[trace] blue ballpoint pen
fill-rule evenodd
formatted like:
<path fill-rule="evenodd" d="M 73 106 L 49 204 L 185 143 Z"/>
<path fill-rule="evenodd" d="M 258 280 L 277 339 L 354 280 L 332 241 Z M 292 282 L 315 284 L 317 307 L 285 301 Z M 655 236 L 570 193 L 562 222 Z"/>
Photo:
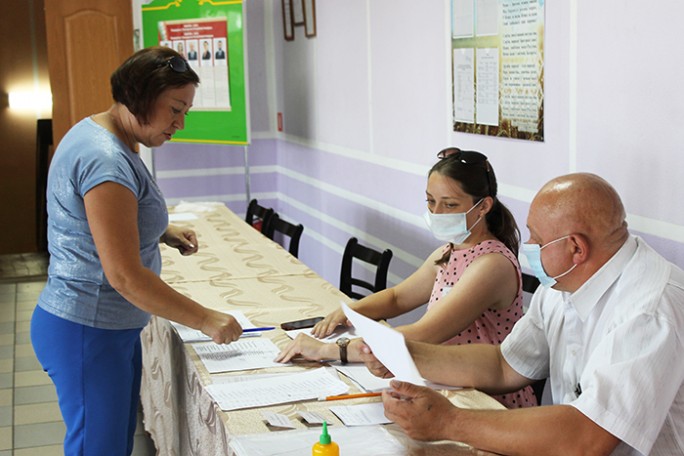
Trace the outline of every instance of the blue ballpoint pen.
<path fill-rule="evenodd" d="M 275 327 L 271 326 L 269 327 L 265 327 L 247 328 L 243 328 L 243 333 L 267 331 L 276 329 Z"/>

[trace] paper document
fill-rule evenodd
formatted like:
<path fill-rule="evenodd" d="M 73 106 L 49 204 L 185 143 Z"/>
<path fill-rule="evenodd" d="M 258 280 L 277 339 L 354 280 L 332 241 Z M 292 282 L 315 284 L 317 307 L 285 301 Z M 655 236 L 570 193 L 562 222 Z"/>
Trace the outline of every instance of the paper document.
<path fill-rule="evenodd" d="M 273 367 L 281 367 L 284 365 L 273 361 L 280 351 L 278 347 L 269 339 L 263 338 L 248 338 L 236 341 L 229 344 L 201 343 L 192 345 L 200 359 L 210 373 L 228 372 Z"/>
<path fill-rule="evenodd" d="M 338 363 L 335 363 L 331 365 L 341 373 L 348 377 L 362 389 L 371 392 L 375 392 L 390 388 L 389 382 L 390 384 L 391 379 L 385 379 L 375 376 L 368 370 L 364 364 L 352 364 L 342 365 Z"/>
<path fill-rule="evenodd" d="M 336 406 L 330 407 L 330 411 L 336 415 L 346 426 L 364 426 L 380 424 L 387 424 L 393 422 L 384 415 L 384 407 L 382 402 L 374 402 L 372 403 L 360 404 L 348 406 Z"/>
<path fill-rule="evenodd" d="M 192 213 L 170 213 L 169 216 L 169 223 L 185 221 L 197 220 L 198 216 Z"/>
<path fill-rule="evenodd" d="M 221 409 L 225 411 L 256 407 L 262 407 L 284 403 L 316 399 L 321 396 L 344 394 L 349 390 L 348 385 L 332 374 L 325 367 L 294 374 L 284 374 L 276 377 L 257 380 L 250 382 L 226 383 L 214 384 L 207 386 L 207 390 L 217 403 Z"/>
<path fill-rule="evenodd" d="M 200 331 L 186 326 L 176 322 L 170 321 L 171 324 L 177 332 L 182 340 L 187 343 L 202 341 L 211 341 L 211 338 Z M 242 311 L 226 311 L 225 313 L 232 315 L 238 322 L 243 329 L 256 327 L 244 314 Z M 262 333 L 249 333 L 249 336 L 258 336 Z M 246 332 L 243 336 L 247 336 Z"/>
<path fill-rule="evenodd" d="M 427 386 L 427 381 L 422 378 L 405 344 L 404 336 L 397 331 L 360 314 L 352 309 L 345 303 L 341 302 L 344 313 L 356 328 L 356 332 L 372 350 L 377 359 L 388 369 L 393 373 L 396 379 L 419 385 Z"/>
<path fill-rule="evenodd" d="M 313 443 L 318 441 L 321 430 L 318 428 L 314 430 L 287 431 L 238 436 L 231 438 L 229 445 L 232 451 L 238 456 L 298 456 L 311 454 Z M 350 427 L 346 428 L 337 426 L 329 430 L 333 441 L 337 442 L 345 455 L 399 456 L 406 455 L 407 451 L 394 436 L 381 426 Z"/>

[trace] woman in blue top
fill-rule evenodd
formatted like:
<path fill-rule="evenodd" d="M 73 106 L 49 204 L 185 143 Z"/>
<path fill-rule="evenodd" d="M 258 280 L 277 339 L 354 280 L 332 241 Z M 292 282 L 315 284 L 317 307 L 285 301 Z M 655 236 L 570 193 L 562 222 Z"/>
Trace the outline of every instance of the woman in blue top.
<path fill-rule="evenodd" d="M 161 259 L 158 243 L 163 242 L 186 255 L 196 253 L 198 244 L 194 231 L 168 225 L 168 216 L 163 196 L 137 152 L 137 143 L 157 148 L 184 127 L 184 117 L 191 108 L 199 78 L 177 52 L 164 46 L 140 50 L 124 62 L 110 77 L 114 103 L 108 110 L 80 121 L 62 139 L 50 166 L 47 188 L 49 264 L 47 284 L 39 299 L 31 324 L 31 339 L 38 358 L 56 386 L 61 411 L 67 428 L 64 444 L 65 455 L 128 455 L 132 452 L 141 377 L 141 355 L 140 332 L 153 314 L 199 329 L 218 343 L 228 343 L 237 339 L 243 330 L 233 317 L 207 308 L 175 291 L 160 279 Z"/>

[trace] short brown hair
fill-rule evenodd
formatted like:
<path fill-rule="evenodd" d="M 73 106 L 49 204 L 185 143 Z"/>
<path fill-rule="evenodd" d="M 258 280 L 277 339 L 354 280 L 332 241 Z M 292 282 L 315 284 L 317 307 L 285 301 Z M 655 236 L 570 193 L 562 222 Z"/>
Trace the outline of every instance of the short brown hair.
<path fill-rule="evenodd" d="M 190 84 L 197 86 L 199 82 L 199 78 L 186 61 L 186 71 L 179 71 L 172 69 L 169 63 L 174 57 L 184 59 L 179 53 L 168 47 L 159 46 L 142 49 L 131 56 L 113 72 L 110 79 L 112 94 L 115 101 L 126 106 L 141 124 L 147 124 L 154 104 L 161 93 L 168 89 L 180 87 Z"/>

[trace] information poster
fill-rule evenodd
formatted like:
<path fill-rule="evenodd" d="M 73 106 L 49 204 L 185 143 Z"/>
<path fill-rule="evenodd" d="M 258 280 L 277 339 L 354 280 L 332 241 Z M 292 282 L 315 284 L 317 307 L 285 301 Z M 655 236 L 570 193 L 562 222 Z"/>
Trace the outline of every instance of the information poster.
<path fill-rule="evenodd" d="M 185 129 L 177 132 L 172 142 L 211 143 L 238 145 L 245 145 L 249 143 L 247 80 L 245 57 L 243 0 L 183 0 L 153 0 L 142 7 L 143 25 L 143 41 L 145 47 L 161 45 L 170 47 L 183 55 L 201 80 L 190 113 L 186 118 Z"/>
<path fill-rule="evenodd" d="M 456 131 L 538 141 L 544 141 L 544 0 L 452 0 L 452 40 L 453 114 L 453 127 Z"/>

